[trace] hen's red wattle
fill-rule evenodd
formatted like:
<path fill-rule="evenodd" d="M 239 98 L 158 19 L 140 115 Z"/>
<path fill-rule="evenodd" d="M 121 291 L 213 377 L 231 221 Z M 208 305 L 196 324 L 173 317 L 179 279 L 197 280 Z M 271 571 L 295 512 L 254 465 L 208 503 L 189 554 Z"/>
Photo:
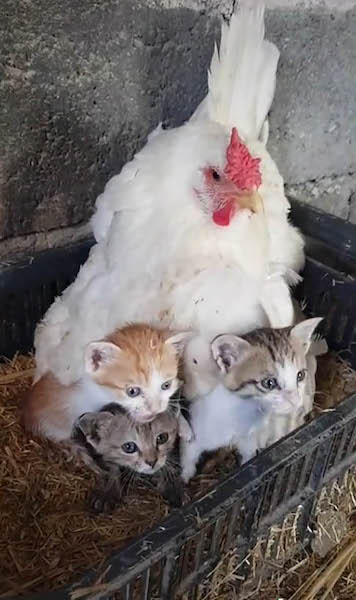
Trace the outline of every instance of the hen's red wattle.
<path fill-rule="evenodd" d="M 216 225 L 223 226 L 228 226 L 234 214 L 234 207 L 232 202 L 228 202 L 224 207 L 218 210 L 213 213 L 213 220 Z"/>

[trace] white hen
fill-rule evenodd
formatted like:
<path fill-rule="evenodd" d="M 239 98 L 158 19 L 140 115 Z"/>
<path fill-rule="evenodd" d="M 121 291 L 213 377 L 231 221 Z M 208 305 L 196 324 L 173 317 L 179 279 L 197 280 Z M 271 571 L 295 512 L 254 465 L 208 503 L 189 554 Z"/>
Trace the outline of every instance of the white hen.
<path fill-rule="evenodd" d="M 210 338 L 221 332 L 244 333 L 258 326 L 287 326 L 293 322 L 293 310 L 289 290 L 289 274 L 301 270 L 304 261 L 302 236 L 288 223 L 289 205 L 283 190 L 283 181 L 265 146 L 268 128 L 266 118 L 272 101 L 279 53 L 276 47 L 264 39 L 264 6 L 254 0 L 240 3 L 228 26 L 223 26 L 220 52 L 216 47 L 211 64 L 208 95 L 188 123 L 179 128 L 165 131 L 159 126 L 150 136 L 144 148 L 108 184 L 98 200 L 92 222 L 96 243 L 75 281 L 52 305 L 37 329 L 35 339 L 37 367 L 36 379 L 49 370 L 55 373 L 62 383 L 71 383 L 81 376 L 83 368 L 83 349 L 89 341 L 99 339 L 125 323 L 142 319 L 181 330 L 192 329 Z M 263 200 L 264 212 L 259 209 L 255 182 L 246 183 L 250 172 L 260 174 L 262 179 L 258 192 Z M 253 161 L 232 131 L 234 126 L 252 156 L 260 158 L 260 165 Z M 236 145 L 239 153 L 230 157 Z"/>

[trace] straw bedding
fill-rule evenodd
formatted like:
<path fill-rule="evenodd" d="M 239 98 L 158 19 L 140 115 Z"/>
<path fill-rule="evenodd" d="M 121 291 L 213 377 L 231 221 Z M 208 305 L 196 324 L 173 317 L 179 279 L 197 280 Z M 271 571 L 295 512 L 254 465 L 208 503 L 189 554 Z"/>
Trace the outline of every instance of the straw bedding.
<path fill-rule="evenodd" d="M 0 365 L 0 566 L 0 598 L 52 589 L 74 581 L 88 568 L 101 565 L 107 555 L 166 516 L 169 509 L 157 494 L 146 489 L 141 490 L 133 483 L 129 503 L 121 507 L 113 515 L 93 516 L 87 510 L 87 496 L 94 483 L 94 475 L 84 466 L 52 444 L 27 438 L 18 419 L 22 395 L 30 384 L 33 371 L 33 359 L 28 356 L 18 356 L 13 361 Z M 356 388 L 356 375 L 346 364 L 331 355 L 320 359 L 316 403 L 316 412 L 329 409 Z M 198 476 L 188 492 L 191 499 L 216 483 L 234 465 L 232 460 L 213 470 Z M 287 590 L 296 590 L 295 584 L 305 580 L 312 568 L 304 556 L 289 574 L 283 565 L 283 584 Z M 227 576 L 224 567 L 223 584 L 217 576 L 216 590 L 220 590 L 217 596 L 213 590 L 209 592 L 209 598 L 235 598 L 231 586 L 237 566 L 232 564 Z M 281 587 L 277 574 L 266 593 L 260 588 L 258 600 L 276 600 Z M 343 599 L 356 597 L 356 576 L 349 565 L 343 573 L 343 585 L 354 585 L 353 596 L 337 596 Z M 344 561 L 351 563 L 352 550 L 347 553 L 347 538 Z M 356 489 L 356 475 L 352 474 L 349 480 Z M 313 560 L 317 569 L 322 561 L 316 556 Z M 290 592 L 284 598 L 291 599 Z"/>
<path fill-rule="evenodd" d="M 250 568 L 250 577 L 240 587 L 243 564 L 233 550 L 228 556 L 223 558 L 206 581 L 198 589 L 197 600 L 355 600 L 356 596 L 356 467 L 352 467 L 337 481 L 324 488 L 320 495 L 316 509 L 316 520 L 313 524 L 314 535 L 312 545 L 312 552 L 307 552 L 298 544 L 296 528 L 301 513 L 300 509 L 288 515 L 279 526 L 272 527 L 267 538 L 260 538 L 255 547 L 245 559 Z"/>

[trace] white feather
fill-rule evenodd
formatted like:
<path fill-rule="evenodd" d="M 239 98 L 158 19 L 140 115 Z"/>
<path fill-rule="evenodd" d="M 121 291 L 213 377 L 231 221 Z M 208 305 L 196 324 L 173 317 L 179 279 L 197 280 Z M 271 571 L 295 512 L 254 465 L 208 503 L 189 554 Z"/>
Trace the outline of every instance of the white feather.
<path fill-rule="evenodd" d="M 216 363 L 213 358 L 211 350 L 211 343 L 203 336 L 199 335 L 189 341 L 185 348 L 183 364 L 184 364 L 184 396 L 188 401 L 205 395 L 215 388 L 220 378 L 220 371 Z"/>
<path fill-rule="evenodd" d="M 265 32 L 264 23 L 264 4 L 258 0 L 245 0 L 238 4 L 229 24 L 223 23 L 220 48 L 216 45 L 212 59 L 208 78 L 209 90 L 204 106 L 199 108 L 200 116 L 214 120 L 228 127 L 236 126 L 243 139 L 250 141 L 258 140 L 271 106 L 275 90 L 276 74 L 279 52 L 275 45 L 264 39 Z M 268 124 L 263 136 L 263 142 L 266 143 L 268 135 Z M 194 118 L 198 117 L 197 113 Z"/>

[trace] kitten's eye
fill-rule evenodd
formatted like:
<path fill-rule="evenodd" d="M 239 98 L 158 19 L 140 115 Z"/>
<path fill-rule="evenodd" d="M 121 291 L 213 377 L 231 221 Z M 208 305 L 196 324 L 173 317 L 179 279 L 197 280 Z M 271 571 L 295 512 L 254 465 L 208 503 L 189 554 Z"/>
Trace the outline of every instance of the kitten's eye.
<path fill-rule="evenodd" d="M 136 397 L 140 395 L 141 393 L 141 389 L 138 387 L 128 387 L 126 390 L 126 394 L 130 397 Z"/>
<path fill-rule="evenodd" d="M 168 440 L 169 436 L 167 432 L 165 432 L 160 434 L 159 434 L 156 439 L 158 445 L 160 445 L 165 444 Z"/>
<path fill-rule="evenodd" d="M 136 452 L 137 452 L 138 448 L 135 442 L 127 442 L 122 445 L 121 448 L 123 451 L 124 452 L 128 454 L 132 454 Z"/>
<path fill-rule="evenodd" d="M 219 173 L 214 169 L 212 169 L 211 173 L 214 180 L 216 181 L 220 181 L 221 179 L 221 177 Z"/>
<path fill-rule="evenodd" d="M 163 390 L 167 390 L 171 388 L 172 382 L 173 381 L 168 381 L 164 382 L 161 386 L 162 391 Z"/>
<path fill-rule="evenodd" d="M 298 383 L 304 380 L 306 375 L 306 370 L 304 369 L 300 371 L 297 374 L 297 383 Z"/>
<path fill-rule="evenodd" d="M 278 387 L 278 383 L 276 378 L 273 378 L 269 377 L 267 378 L 266 378 L 261 381 L 261 384 L 265 389 L 270 390 L 276 389 Z"/>

